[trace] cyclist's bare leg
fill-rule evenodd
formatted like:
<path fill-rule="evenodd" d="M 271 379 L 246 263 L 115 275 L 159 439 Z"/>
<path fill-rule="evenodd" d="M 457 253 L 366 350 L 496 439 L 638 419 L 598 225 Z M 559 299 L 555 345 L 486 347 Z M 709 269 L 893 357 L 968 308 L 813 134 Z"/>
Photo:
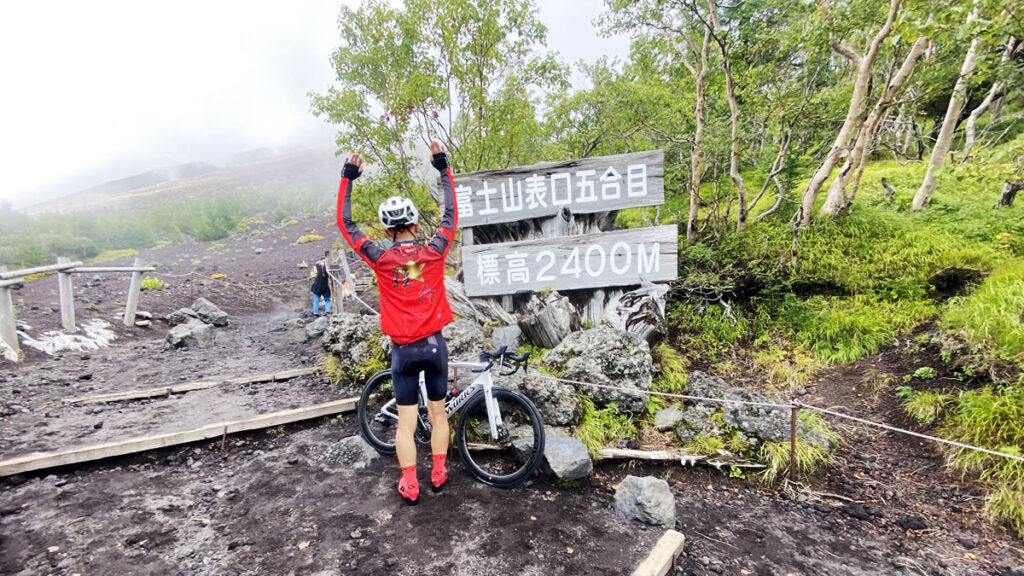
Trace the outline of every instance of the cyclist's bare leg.
<path fill-rule="evenodd" d="M 417 423 L 418 409 L 417 405 L 398 405 L 398 423 L 396 433 L 396 451 L 400 467 L 404 468 L 416 465 L 416 448 L 414 435 Z M 444 427 L 447 429 L 447 420 Z"/>
<path fill-rule="evenodd" d="M 435 401 L 427 401 L 429 416 L 432 428 L 431 445 L 433 454 L 447 454 L 450 435 L 448 418 L 445 412 L 445 399 Z"/>

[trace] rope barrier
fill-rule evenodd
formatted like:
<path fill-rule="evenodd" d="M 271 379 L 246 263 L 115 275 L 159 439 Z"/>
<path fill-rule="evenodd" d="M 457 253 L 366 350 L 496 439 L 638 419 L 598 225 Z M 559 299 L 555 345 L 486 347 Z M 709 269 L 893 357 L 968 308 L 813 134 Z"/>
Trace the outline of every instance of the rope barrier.
<path fill-rule="evenodd" d="M 955 441 L 894 427 L 804 403 L 794 399 L 788 404 L 746 401 L 721 398 L 710 398 L 695 396 L 624 388 L 615 386 L 598 384 L 561 378 L 539 373 L 541 378 L 565 383 L 651 396 L 658 396 L 704 402 L 737 404 L 773 408 L 790 409 L 795 406 L 891 431 L 953 446 L 963 449 L 976 451 L 1017 461 L 1024 462 L 1024 457 L 979 447 Z"/>
<path fill-rule="evenodd" d="M 788 409 L 792 406 L 788 404 L 748 401 L 723 398 L 709 398 L 694 396 L 653 391 L 636 389 L 629 389 L 607 385 L 597 384 L 560 378 L 544 374 L 539 374 L 539 377 L 551 380 L 572 384 L 588 386 L 596 388 L 613 390 L 622 392 L 681 399 L 717 403 L 727 403 L 763 407 Z"/>
<path fill-rule="evenodd" d="M 361 299 L 358 296 L 355 291 L 353 286 L 351 293 L 352 297 L 359 303 L 375 315 L 379 316 L 379 312 L 367 304 Z M 331 278 L 340 285 L 345 283 L 341 281 L 336 277 L 329 271 L 327 272 L 330 278 Z"/>
<path fill-rule="evenodd" d="M 794 405 L 809 409 L 840 418 L 846 419 L 867 425 L 920 438 L 954 446 L 963 449 L 973 450 L 1022 462 L 1024 462 L 1024 457 L 974 446 L 959 442 L 915 432 L 894 427 L 822 408 L 806 404 L 797 400 L 793 400 Z"/>

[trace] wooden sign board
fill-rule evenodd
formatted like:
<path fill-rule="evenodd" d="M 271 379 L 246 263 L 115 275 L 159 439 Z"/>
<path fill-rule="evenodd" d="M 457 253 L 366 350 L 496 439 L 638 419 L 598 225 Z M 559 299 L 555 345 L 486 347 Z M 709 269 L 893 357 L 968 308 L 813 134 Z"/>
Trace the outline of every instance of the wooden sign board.
<path fill-rule="evenodd" d="M 560 162 L 549 162 L 507 169 L 454 175 L 460 228 L 552 216 L 567 208 L 574 214 L 603 212 L 627 208 L 660 205 L 664 203 L 664 159 L 662 150 L 649 151 Z"/>
<path fill-rule="evenodd" d="M 472 297 L 493 296 L 548 289 L 573 290 L 638 285 L 641 278 L 651 281 L 669 281 L 677 278 L 678 233 L 675 225 L 662 226 L 494 244 L 463 246 L 463 264 L 466 294 Z"/>

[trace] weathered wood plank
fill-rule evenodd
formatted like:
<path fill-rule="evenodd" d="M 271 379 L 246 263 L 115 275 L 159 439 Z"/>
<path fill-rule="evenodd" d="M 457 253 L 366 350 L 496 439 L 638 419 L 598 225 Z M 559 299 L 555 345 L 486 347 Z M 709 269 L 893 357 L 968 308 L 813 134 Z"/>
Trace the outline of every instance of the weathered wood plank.
<path fill-rule="evenodd" d="M 157 268 L 144 266 L 139 267 L 133 266 L 128 266 L 126 267 L 77 267 L 73 269 L 67 270 L 67 273 L 77 274 L 80 273 L 108 273 L 131 272 L 151 272 L 156 270 Z"/>
<path fill-rule="evenodd" d="M 659 540 L 648 556 L 630 575 L 635 576 L 665 576 L 671 569 L 676 559 L 683 550 L 685 543 L 685 538 L 683 534 L 675 530 L 667 530 Z"/>
<path fill-rule="evenodd" d="M 705 455 L 690 454 L 679 451 L 658 450 L 654 451 L 627 449 L 609 448 L 603 448 L 599 454 L 599 459 L 632 459 L 652 461 L 680 461 L 684 459 L 691 461 L 700 461 L 708 459 Z"/>
<path fill-rule="evenodd" d="M 552 216 L 567 208 L 573 215 L 612 211 L 624 208 L 660 205 L 664 203 L 664 159 L 662 150 L 649 151 L 560 162 L 548 162 L 508 169 L 459 174 L 454 176 L 461 228 Z"/>
<path fill-rule="evenodd" d="M 584 289 L 639 285 L 642 277 L 652 282 L 674 280 L 677 275 L 678 238 L 676 225 L 654 227 L 504 243 L 500 245 L 463 246 L 463 262 L 466 294 L 472 297 L 501 295 L 527 291 Z"/>
<path fill-rule="evenodd" d="M 0 288 L 8 288 L 14 286 L 18 284 L 22 284 L 26 281 L 21 277 L 16 277 L 14 278 L 0 281 Z"/>
<path fill-rule="evenodd" d="M 17 277 L 21 277 L 33 274 L 66 270 L 80 266 L 84 263 L 78 261 L 73 262 L 61 263 L 31 268 L 9 271 L 0 272 L 0 280 L 6 280 Z"/>
<path fill-rule="evenodd" d="M 66 404 L 87 404 L 123 401 L 165 396 L 192 391 L 206 389 L 225 384 L 244 384 L 264 382 L 282 381 L 298 377 L 317 373 L 320 368 L 302 368 L 226 380 L 208 381 L 203 381 L 145 389 L 132 390 L 121 392 L 63 399 L 62 402 Z"/>
<path fill-rule="evenodd" d="M 11 459 L 0 461 L 0 477 L 37 470 L 86 462 L 204 440 L 230 434 L 280 425 L 354 410 L 359 399 L 355 397 L 312 406 L 275 412 L 241 420 L 217 423 L 191 430 L 143 437 L 49 453 L 35 453 Z"/>

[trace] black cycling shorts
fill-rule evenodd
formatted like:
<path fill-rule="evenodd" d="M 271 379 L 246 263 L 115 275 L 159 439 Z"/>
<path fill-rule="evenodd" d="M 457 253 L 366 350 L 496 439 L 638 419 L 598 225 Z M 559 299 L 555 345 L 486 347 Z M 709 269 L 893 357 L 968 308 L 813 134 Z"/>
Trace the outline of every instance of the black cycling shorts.
<path fill-rule="evenodd" d="M 438 332 L 430 336 L 408 344 L 392 344 L 392 355 L 391 374 L 397 405 L 414 405 L 418 404 L 419 388 L 419 373 L 424 372 L 428 400 L 435 401 L 445 399 L 447 390 L 448 354 L 447 346 L 442 334 Z"/>

